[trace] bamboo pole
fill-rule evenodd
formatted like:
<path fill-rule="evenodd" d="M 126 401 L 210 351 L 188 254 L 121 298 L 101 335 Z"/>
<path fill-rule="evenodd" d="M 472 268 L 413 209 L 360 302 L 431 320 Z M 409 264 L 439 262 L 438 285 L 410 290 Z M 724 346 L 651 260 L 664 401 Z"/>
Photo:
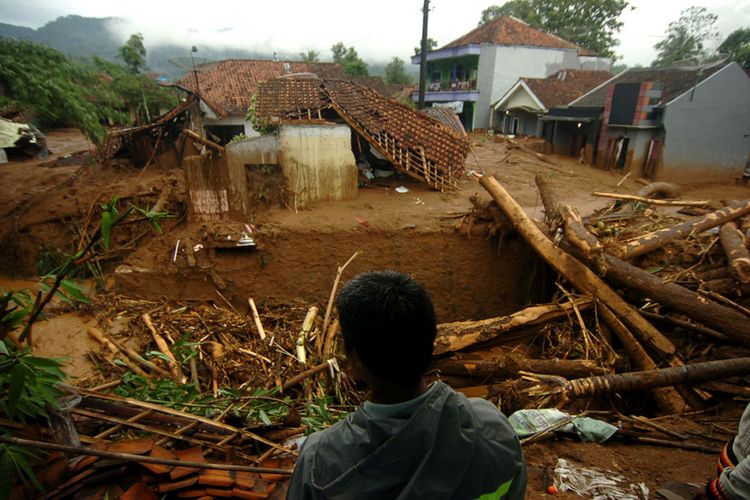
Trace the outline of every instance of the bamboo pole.
<path fill-rule="evenodd" d="M 309 369 L 302 372 L 283 383 L 282 388 L 282 392 L 285 391 L 298 384 L 307 378 L 324 370 L 330 365 L 330 360 L 327 360 Z"/>
<path fill-rule="evenodd" d="M 124 397 L 113 394 L 108 394 L 100 393 L 64 384 L 60 384 L 63 388 L 67 388 L 86 397 L 116 402 L 133 406 L 138 408 L 151 409 L 165 414 L 184 418 L 190 421 L 196 421 L 206 425 L 232 433 L 240 432 L 244 436 L 251 439 L 273 447 L 296 456 L 298 453 L 293 450 L 286 448 L 247 430 L 238 428 L 230 425 L 197 415 L 132 398 Z"/>
<path fill-rule="evenodd" d="M 327 331 L 328 329 L 334 302 L 340 280 L 343 273 L 347 266 L 358 256 L 363 252 L 361 250 L 357 250 L 342 266 L 338 267 L 337 272 L 326 309 L 323 324 L 322 331 Z"/>
<path fill-rule="evenodd" d="M 266 334 L 263 326 L 255 303 L 253 298 L 249 298 L 248 301 L 257 330 L 260 337 L 263 341 L 266 337 Z"/>
<path fill-rule="evenodd" d="M 142 370 L 139 366 L 135 365 L 131 360 L 126 357 L 122 358 L 118 357 L 122 354 L 119 348 L 111 341 L 97 328 L 92 327 L 88 331 L 89 335 L 91 336 L 108 349 L 115 359 L 120 361 L 127 366 L 130 370 L 139 375 L 146 378 L 151 378 L 151 375 Z"/>
<path fill-rule="evenodd" d="M 318 308 L 315 306 L 311 306 L 308 310 L 303 322 L 300 332 L 297 338 L 296 345 L 297 359 L 302 364 L 307 364 L 307 359 L 306 344 L 308 337 L 311 332 L 318 313 Z M 321 345 L 320 337 L 319 335 L 317 343 L 318 347 L 317 351 L 320 353 Z"/>
<path fill-rule="evenodd" d="M 95 456 L 103 458 L 164 465 L 171 466 L 205 469 L 238 471 L 262 473 L 291 475 L 293 470 L 226 464 L 184 461 L 124 453 L 107 451 L 59 444 L 18 438 L 0 435 L 0 443 L 10 444 L 19 446 L 52 451 L 58 451 L 75 455 L 82 455 Z"/>
<path fill-rule="evenodd" d="M 668 200 L 647 198 L 640 196 L 614 193 L 604 192 L 593 192 L 592 195 L 598 197 L 604 197 L 632 201 L 636 201 L 653 205 L 668 206 L 705 206 L 709 204 L 711 200 Z"/>
<path fill-rule="evenodd" d="M 156 329 L 148 313 L 144 313 L 142 317 L 154 340 L 158 348 L 166 357 L 169 370 L 175 380 L 180 383 L 185 383 L 186 379 L 167 343 L 161 336 Z"/>

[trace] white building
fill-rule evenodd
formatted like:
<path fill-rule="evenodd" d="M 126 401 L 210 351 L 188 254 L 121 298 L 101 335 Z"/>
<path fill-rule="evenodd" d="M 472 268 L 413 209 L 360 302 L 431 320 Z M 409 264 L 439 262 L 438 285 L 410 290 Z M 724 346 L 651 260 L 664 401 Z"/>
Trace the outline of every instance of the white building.
<path fill-rule="evenodd" d="M 572 69 L 610 70 L 611 59 L 598 57 L 594 54 L 554 35 L 539 30 L 512 16 L 502 16 L 480 26 L 442 48 L 428 52 L 427 83 L 426 102 L 433 106 L 450 106 L 457 112 L 467 130 L 489 127 L 491 108 L 521 77 L 536 78 L 545 78 L 561 70 Z M 420 55 L 412 57 L 412 63 L 419 64 Z M 414 93 L 411 98 L 416 102 L 419 94 Z"/>

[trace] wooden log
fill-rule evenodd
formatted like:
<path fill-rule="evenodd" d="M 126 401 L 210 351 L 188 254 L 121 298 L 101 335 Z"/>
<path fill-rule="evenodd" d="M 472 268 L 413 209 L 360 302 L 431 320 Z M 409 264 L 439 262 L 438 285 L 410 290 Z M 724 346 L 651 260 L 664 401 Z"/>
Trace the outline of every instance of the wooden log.
<path fill-rule="evenodd" d="M 560 204 L 555 191 L 549 182 L 547 177 L 541 174 L 536 174 L 535 179 L 545 210 L 545 222 L 553 233 L 562 225 L 562 222 L 560 208 Z"/>
<path fill-rule="evenodd" d="M 142 317 L 156 344 L 158 349 L 164 354 L 167 359 L 168 367 L 173 379 L 180 383 L 185 383 L 186 379 L 177 361 L 165 340 L 163 339 L 154 326 L 150 316 L 148 313 L 144 313 Z"/>
<path fill-rule="evenodd" d="M 596 374 L 601 374 L 611 373 L 611 369 L 599 365 L 595 360 L 540 359 L 533 359 L 516 354 L 510 353 L 490 359 L 482 359 L 478 360 L 453 358 L 438 360 L 432 364 L 431 369 L 439 370 L 442 374 L 472 377 L 486 379 L 508 379 L 517 377 L 519 371 L 562 376 L 569 379 L 590 376 Z"/>
<path fill-rule="evenodd" d="M 676 365 L 680 363 L 675 347 L 666 337 L 641 316 L 635 308 L 628 303 L 590 269 L 578 260 L 552 243 L 525 213 L 517 203 L 493 176 L 483 176 L 479 178 L 480 184 L 487 189 L 500 208 L 505 212 L 515 228 L 546 262 L 552 266 L 570 282 L 579 292 L 595 296 L 633 329 L 634 333 L 642 343 L 646 343 L 655 352 L 670 364 Z"/>
<path fill-rule="evenodd" d="M 211 140 L 202 137 L 188 128 L 183 128 L 182 133 L 192 140 L 201 144 L 222 154 L 226 153 L 225 152 L 225 148 Z"/>
<path fill-rule="evenodd" d="M 574 398 L 613 393 L 639 391 L 682 384 L 691 384 L 726 378 L 734 376 L 744 376 L 750 374 L 750 357 L 745 357 L 715 361 L 711 361 L 661 369 L 585 378 L 567 381 L 561 388 L 556 388 L 552 392 L 560 392 Z"/>
<path fill-rule="evenodd" d="M 511 315 L 491 318 L 475 321 L 465 321 L 439 324 L 437 328 L 437 334 L 434 346 L 434 354 L 439 355 L 449 352 L 462 350 L 480 343 L 492 340 L 517 329 L 544 325 L 550 321 L 567 316 L 573 313 L 574 308 L 572 303 L 566 302 L 562 304 L 551 304 L 527 307 Z M 580 310 L 589 308 L 594 302 L 589 298 L 579 298 L 574 302 Z"/>
<path fill-rule="evenodd" d="M 750 283 L 750 252 L 746 246 L 746 242 L 744 236 L 733 221 L 723 224 L 720 230 L 720 241 L 729 261 L 731 269 L 734 275 L 741 283 L 746 284 Z"/>
<path fill-rule="evenodd" d="M 598 265 L 600 273 L 635 291 L 644 296 L 678 311 L 707 326 L 716 328 L 737 342 L 750 346 L 750 330 L 747 326 L 747 319 L 740 313 L 732 309 L 702 298 L 697 294 L 675 283 L 667 282 L 650 273 L 610 255 L 601 252 L 596 255 L 603 257 L 603 265 Z M 585 253 L 596 245 L 597 239 L 580 224 L 580 225 L 571 241 Z M 568 224 L 578 224 L 572 217 L 566 217 L 566 236 L 568 232 Z M 571 208 L 567 212 L 573 212 Z"/>
<path fill-rule="evenodd" d="M 671 282 L 666 282 L 657 276 L 610 255 L 605 255 L 606 269 L 606 277 L 611 279 L 628 288 L 663 305 L 675 310 L 704 325 L 716 329 L 725 334 L 740 344 L 750 347 L 750 329 L 747 318 L 741 313 L 733 309 L 704 298 L 686 288 Z"/>
<path fill-rule="evenodd" d="M 671 315 L 665 315 L 653 313 L 646 311 L 641 311 L 641 314 L 647 318 L 670 323 L 685 330 L 693 331 L 722 342 L 731 342 L 731 339 L 722 333 L 715 330 L 693 322 L 677 318 Z"/>
<path fill-rule="evenodd" d="M 612 330 L 624 346 L 633 366 L 640 370 L 653 370 L 658 368 L 657 365 L 633 335 L 627 328 L 614 314 L 607 306 L 603 305 L 598 308 L 599 313 L 606 323 Z M 683 408 L 682 400 L 674 388 L 658 388 L 652 392 L 659 408 L 666 413 L 679 413 Z"/>
<path fill-rule="evenodd" d="M 604 192 L 593 192 L 592 195 L 598 197 L 604 197 L 632 201 L 636 201 L 652 205 L 669 206 L 705 206 L 709 204 L 711 200 L 669 200 L 655 199 L 632 195 Z"/>
<path fill-rule="evenodd" d="M 564 221 L 565 233 L 566 239 L 584 254 L 585 258 L 591 262 L 596 262 L 601 260 L 601 255 L 604 250 L 604 245 L 592 234 L 586 229 L 580 216 L 576 210 L 568 205 L 560 207 L 561 215 Z"/>
<path fill-rule="evenodd" d="M 256 306 L 253 298 L 249 298 L 248 302 L 251 309 L 252 316 L 259 336 L 263 341 L 266 337 L 265 331 L 263 326 Z"/>
<path fill-rule="evenodd" d="M 306 342 L 313 329 L 313 326 L 318 314 L 318 308 L 315 306 L 311 306 L 308 310 L 303 322 L 301 329 L 296 342 L 296 352 L 298 361 L 302 364 L 306 364 L 307 362 Z"/>
<path fill-rule="evenodd" d="M 611 253 L 621 259 L 626 260 L 645 254 L 662 247 L 673 240 L 692 234 L 696 234 L 711 228 L 719 226 L 744 215 L 750 213 L 750 200 L 740 203 L 735 203 L 698 219 L 686 221 L 671 227 L 655 231 L 630 241 L 621 246 L 610 249 Z"/>

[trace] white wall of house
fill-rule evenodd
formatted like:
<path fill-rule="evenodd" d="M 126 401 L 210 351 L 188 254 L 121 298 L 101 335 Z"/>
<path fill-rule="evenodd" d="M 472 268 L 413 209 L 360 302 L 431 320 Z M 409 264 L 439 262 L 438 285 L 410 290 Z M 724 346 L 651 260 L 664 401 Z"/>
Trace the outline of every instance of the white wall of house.
<path fill-rule="evenodd" d="M 214 118 L 207 116 L 203 116 L 203 126 L 218 126 L 227 125 L 238 126 L 240 125 L 244 127 L 244 134 L 248 137 L 256 137 L 260 135 L 257 131 L 254 130 L 252 124 L 246 120 L 244 116 L 238 115 L 231 115 L 221 118 Z"/>
<path fill-rule="evenodd" d="M 570 49 L 555 49 L 536 47 L 508 46 L 499 46 L 491 44 L 482 44 L 480 53 L 478 73 L 478 82 L 479 98 L 474 120 L 474 128 L 485 128 L 489 126 L 490 107 L 508 91 L 521 77 L 538 78 L 544 78 L 562 69 L 580 69 L 581 65 L 576 50 Z"/>
<path fill-rule="evenodd" d="M 725 179 L 741 175 L 750 150 L 750 83 L 750 79 L 737 63 L 732 63 L 697 85 L 694 91 L 689 91 L 666 105 L 663 123 L 666 134 L 662 162 L 656 173 L 656 179 L 676 179 L 689 180 Z"/>

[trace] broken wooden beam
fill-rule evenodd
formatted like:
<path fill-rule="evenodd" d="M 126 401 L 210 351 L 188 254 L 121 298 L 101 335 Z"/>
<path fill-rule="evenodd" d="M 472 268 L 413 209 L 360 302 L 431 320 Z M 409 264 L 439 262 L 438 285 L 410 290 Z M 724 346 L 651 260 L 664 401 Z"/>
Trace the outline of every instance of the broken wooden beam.
<path fill-rule="evenodd" d="M 509 353 L 489 359 L 444 359 L 435 361 L 430 368 L 448 375 L 465 376 L 487 379 L 491 378 L 500 380 L 515 378 L 520 371 L 561 376 L 567 378 L 587 377 L 596 374 L 600 375 L 612 372 L 612 369 L 602 366 L 594 360 L 542 359 L 527 358 L 518 354 Z"/>
<path fill-rule="evenodd" d="M 668 206 L 696 206 L 701 207 L 709 204 L 711 200 L 674 200 L 654 199 L 640 196 L 605 192 L 593 192 L 592 195 L 598 197 L 604 197 L 630 201 L 635 201 L 653 205 Z"/>
<path fill-rule="evenodd" d="M 550 304 L 527 307 L 510 315 L 474 321 L 465 321 L 439 324 L 434 346 L 434 354 L 439 355 L 449 352 L 462 350 L 480 343 L 493 340 L 512 331 L 535 326 L 541 326 L 553 320 L 567 316 L 573 312 L 574 304 L 570 302 L 559 304 Z M 594 303 L 589 297 L 575 299 L 575 306 L 582 310 L 588 308 Z"/>

